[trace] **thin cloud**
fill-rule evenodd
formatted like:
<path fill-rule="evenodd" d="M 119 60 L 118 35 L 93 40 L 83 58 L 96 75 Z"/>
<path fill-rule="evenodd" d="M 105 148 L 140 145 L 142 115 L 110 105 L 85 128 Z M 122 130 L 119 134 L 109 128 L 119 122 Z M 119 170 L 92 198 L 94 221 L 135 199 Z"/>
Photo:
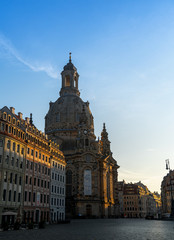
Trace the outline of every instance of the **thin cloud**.
<path fill-rule="evenodd" d="M 5 51 L 5 53 L 11 55 L 13 57 L 18 61 L 26 66 L 30 69 L 35 72 L 45 72 L 48 76 L 52 78 L 56 78 L 58 77 L 58 73 L 57 72 L 53 67 L 51 64 L 42 64 L 38 63 L 34 65 L 35 64 L 31 64 L 28 60 L 27 62 L 24 58 L 22 58 L 18 52 L 13 46 L 9 40 L 2 35 L 0 35 L 0 49 Z"/>

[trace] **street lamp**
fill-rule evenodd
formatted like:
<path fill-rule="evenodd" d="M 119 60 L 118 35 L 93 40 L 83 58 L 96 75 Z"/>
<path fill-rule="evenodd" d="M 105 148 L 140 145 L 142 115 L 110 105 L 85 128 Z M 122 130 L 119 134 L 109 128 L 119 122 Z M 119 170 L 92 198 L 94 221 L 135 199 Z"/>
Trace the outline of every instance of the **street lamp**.
<path fill-rule="evenodd" d="M 172 181 L 171 177 L 170 168 L 170 164 L 169 159 L 164 160 L 166 161 L 166 170 L 169 170 L 169 175 L 171 190 L 171 215 L 169 216 L 173 217 L 174 215 L 174 203 L 172 189 L 172 183 L 171 179 Z"/>

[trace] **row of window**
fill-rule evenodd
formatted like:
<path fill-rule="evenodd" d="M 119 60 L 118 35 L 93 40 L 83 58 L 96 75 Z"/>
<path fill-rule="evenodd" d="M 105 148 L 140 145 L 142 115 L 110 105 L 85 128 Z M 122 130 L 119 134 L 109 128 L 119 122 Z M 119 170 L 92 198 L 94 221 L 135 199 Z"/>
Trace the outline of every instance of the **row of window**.
<path fill-rule="evenodd" d="M 41 156 L 41 153 L 37 151 L 35 151 L 35 157 L 43 160 L 44 161 L 51 163 L 50 162 L 50 158 L 49 158 L 43 154 Z M 27 148 L 27 154 L 30 155 L 31 153 L 31 156 L 34 156 L 34 150 L 33 149 Z"/>
<path fill-rule="evenodd" d="M 17 157 L 16 161 L 14 157 L 11 158 L 11 162 L 9 156 L 10 155 L 7 155 L 5 161 L 7 165 L 11 164 L 11 166 L 14 166 L 18 168 L 18 167 L 22 169 L 23 167 L 23 160 L 22 158 L 20 162 L 18 158 Z"/>
<path fill-rule="evenodd" d="M 54 206 L 52 205 L 59 207 L 60 206 L 64 206 L 65 202 L 64 204 L 64 199 L 52 198 L 51 199 L 51 205 Z"/>
<path fill-rule="evenodd" d="M 33 197 L 31 192 L 30 192 L 25 191 L 24 200 L 25 202 L 29 201 L 27 202 L 37 202 L 37 204 L 44 203 L 50 204 L 49 203 L 49 195 L 43 194 L 39 194 L 39 198 L 36 197 L 36 192 L 33 192 L 33 193 Z"/>
<path fill-rule="evenodd" d="M 60 169 L 64 171 L 65 169 L 65 167 L 63 165 L 59 164 L 55 161 L 52 161 L 52 167 L 54 167 L 58 169 Z"/>
<path fill-rule="evenodd" d="M 52 185 L 52 193 L 63 194 L 64 196 L 64 188 L 62 187 Z"/>
<path fill-rule="evenodd" d="M 27 174 L 26 176 L 25 183 L 31 185 L 32 185 L 32 181 L 33 181 L 33 185 L 36 186 L 44 188 L 48 188 L 49 189 L 50 184 L 48 180 L 48 182 L 44 180 L 39 178 L 35 178 L 31 177 L 29 178 Z"/>
<path fill-rule="evenodd" d="M 17 137 L 23 139 L 21 140 L 25 140 L 25 135 L 21 130 L 20 132 L 17 128 L 11 127 L 11 126 L 7 124 L 1 123 L 1 127 L 0 125 L 1 129 L 1 131 L 5 132 L 4 131 L 10 134 L 12 134 Z"/>
<path fill-rule="evenodd" d="M 126 209 L 125 207 L 125 212 L 126 210 L 131 211 L 137 211 L 137 208 L 131 207 L 133 208 L 129 207 L 131 208 L 128 207 Z M 142 211 L 144 209 L 140 207 L 139 210 L 140 211 Z"/>
<path fill-rule="evenodd" d="M 14 141 L 12 145 L 12 143 L 9 139 L 7 142 L 7 149 L 11 150 L 9 149 L 11 149 L 11 144 L 12 146 L 12 151 L 15 151 L 13 152 L 17 151 L 19 154 L 20 150 L 20 145 L 15 143 Z M 25 148 L 21 147 L 21 152 L 22 156 L 24 153 L 24 149 Z"/>
<path fill-rule="evenodd" d="M 8 193 L 6 189 L 4 189 L 3 192 L 3 201 L 11 201 L 16 202 L 16 201 L 20 202 L 21 200 L 21 193 L 16 194 L 18 193 L 15 191 L 12 192 L 12 190 L 9 190 Z M 13 192 L 13 197 L 12 195 Z"/>
<path fill-rule="evenodd" d="M 45 174 L 49 176 L 50 174 L 50 169 L 46 166 L 41 166 L 41 164 L 37 163 L 30 162 L 28 159 L 26 163 L 26 168 L 32 170 L 33 170 L 33 166 L 34 168 L 34 170 L 39 172 L 40 174 L 42 171 L 42 174 Z"/>
<path fill-rule="evenodd" d="M 56 173 L 52 172 L 52 180 L 56 180 L 62 182 L 64 182 L 65 179 L 63 178 L 65 177 Z"/>
<path fill-rule="evenodd" d="M 22 177 L 17 174 L 12 173 L 8 173 L 6 170 L 4 173 L 4 182 L 7 182 L 21 185 L 22 183 Z"/>

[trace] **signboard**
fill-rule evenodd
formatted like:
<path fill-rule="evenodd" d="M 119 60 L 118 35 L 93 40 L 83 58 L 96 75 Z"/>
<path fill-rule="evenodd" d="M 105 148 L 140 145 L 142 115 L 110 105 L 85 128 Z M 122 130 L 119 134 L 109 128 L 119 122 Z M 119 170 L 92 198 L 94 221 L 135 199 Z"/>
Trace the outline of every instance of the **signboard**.
<path fill-rule="evenodd" d="M 91 182 L 92 184 L 91 174 L 91 170 L 85 170 L 84 173 L 84 195 L 92 195 L 92 185 Z"/>

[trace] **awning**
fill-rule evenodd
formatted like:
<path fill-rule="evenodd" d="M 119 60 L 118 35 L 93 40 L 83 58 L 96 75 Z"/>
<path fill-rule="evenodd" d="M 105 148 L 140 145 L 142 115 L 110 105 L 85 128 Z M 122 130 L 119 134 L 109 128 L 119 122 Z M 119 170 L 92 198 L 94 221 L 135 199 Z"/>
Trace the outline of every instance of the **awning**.
<path fill-rule="evenodd" d="M 17 214 L 18 213 L 7 211 L 9 212 L 3 212 L 2 215 L 5 216 L 16 216 Z"/>

